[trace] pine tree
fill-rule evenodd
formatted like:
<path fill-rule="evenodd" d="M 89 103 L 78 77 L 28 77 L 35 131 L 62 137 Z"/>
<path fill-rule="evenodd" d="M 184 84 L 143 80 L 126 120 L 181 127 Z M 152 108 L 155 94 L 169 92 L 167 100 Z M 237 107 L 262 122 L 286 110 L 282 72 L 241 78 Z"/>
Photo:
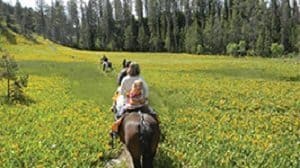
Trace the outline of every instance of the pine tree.
<path fill-rule="evenodd" d="M 74 46 L 79 47 L 80 35 L 80 31 L 79 18 L 78 11 L 77 0 L 69 0 L 67 4 L 68 12 L 69 16 L 70 28 L 71 40 L 72 45 L 76 45 Z"/>
<path fill-rule="evenodd" d="M 2 8 L 3 4 L 2 0 L 0 0 L 0 21 L 2 21 L 3 17 L 2 19 L 3 15 L 3 6 Z"/>
<path fill-rule="evenodd" d="M 122 4 L 120 0 L 114 0 L 114 17 L 116 22 L 120 22 L 122 19 L 122 13 L 123 9 L 122 8 Z"/>
<path fill-rule="evenodd" d="M 87 4 L 81 0 L 79 5 L 76 0 L 67 0 L 66 9 L 62 0 L 53 0 L 50 6 L 46 5 L 45 0 L 35 0 L 38 7 L 34 10 L 22 7 L 18 0 L 14 7 L 8 4 L 4 3 L 0 0 L 0 16 L 9 28 L 16 32 L 20 32 L 29 37 L 34 31 L 54 41 L 65 45 L 87 49 L 119 50 L 123 49 L 133 51 L 160 51 L 179 52 L 184 51 L 198 53 L 198 51 L 210 53 L 224 53 L 228 44 L 232 43 L 244 45 L 243 52 L 246 48 L 251 54 L 253 50 L 259 55 L 265 56 L 270 55 L 270 47 L 272 43 L 281 43 L 284 47 L 285 53 L 292 52 L 299 50 L 300 44 L 299 40 L 300 22 L 299 10 L 297 0 L 271 0 L 267 1 L 259 0 L 246 0 L 242 1 L 236 0 L 133 0 L 90 0 Z M 80 11 L 77 10 L 78 6 L 80 6 Z"/>
<path fill-rule="evenodd" d="M 4 54 L 0 60 L 0 80 L 3 78 L 7 80 L 7 100 L 10 102 L 21 101 L 25 101 L 25 96 L 23 92 L 23 88 L 26 87 L 27 87 L 28 81 L 28 75 L 23 75 L 19 73 L 18 74 L 19 69 L 18 65 L 14 58 L 13 58 L 8 54 Z"/>
<path fill-rule="evenodd" d="M 26 37 L 31 38 L 32 38 L 32 33 L 33 33 L 35 29 L 34 18 L 34 12 L 32 8 L 31 8 L 24 10 L 24 15 L 22 21 L 23 28 L 22 32 Z"/>
<path fill-rule="evenodd" d="M 174 2 L 171 2 L 171 9 L 172 21 L 172 25 L 173 31 L 171 32 L 173 37 L 173 53 L 175 50 L 175 52 L 179 51 L 179 49 L 178 45 L 179 41 L 178 42 L 179 38 L 178 36 L 179 34 L 179 27 L 177 17 L 178 19 L 179 12 L 178 5 L 176 1 L 172 1 Z"/>
<path fill-rule="evenodd" d="M 139 22 L 141 22 L 143 18 L 143 4 L 142 0 L 135 0 L 135 8 L 136 12 Z"/>
<path fill-rule="evenodd" d="M 165 48 L 168 52 L 172 52 L 175 51 L 174 37 L 173 30 L 174 29 L 172 21 L 172 14 L 171 12 L 172 4 L 170 0 L 165 0 L 164 4 L 165 14 L 165 20 L 164 24 L 165 28 Z"/>
<path fill-rule="evenodd" d="M 238 43 L 241 39 L 241 26 L 242 24 L 241 17 L 239 9 L 240 9 L 240 3 L 242 3 L 238 0 L 233 0 L 235 1 L 231 1 L 231 6 L 230 11 L 231 9 L 230 27 L 230 32 L 229 39 L 230 37 L 230 42 Z"/>
<path fill-rule="evenodd" d="M 223 16 L 223 19 L 226 21 L 228 21 L 229 17 L 229 6 L 228 8 L 229 3 L 228 5 L 228 0 L 224 0 Z"/>
<path fill-rule="evenodd" d="M 104 35 L 103 38 L 106 47 L 110 48 L 110 50 L 114 50 L 112 49 L 115 48 L 114 37 L 114 26 L 113 13 L 111 4 L 109 0 L 105 0 L 104 6 L 103 17 L 103 31 Z"/>
<path fill-rule="evenodd" d="M 243 8 L 241 11 L 242 20 L 241 33 L 242 37 L 241 40 L 244 40 L 246 43 L 248 48 L 253 51 L 254 48 L 255 50 L 256 42 L 257 38 L 259 33 L 258 33 L 260 29 L 260 24 L 261 20 L 258 19 L 263 16 L 260 15 L 260 8 L 259 1 L 261 0 L 248 0 L 244 2 L 243 3 Z"/>
<path fill-rule="evenodd" d="M 289 52 L 292 51 L 292 47 L 290 39 L 291 35 L 291 29 L 290 29 L 292 25 L 291 24 L 291 10 L 289 2 L 289 0 L 284 0 L 282 6 L 281 26 L 281 43 L 284 47 L 285 51 Z"/>
<path fill-rule="evenodd" d="M 15 9 L 15 13 L 16 23 L 20 25 L 21 25 L 22 21 L 23 10 L 21 5 L 19 1 L 19 0 L 16 1 Z"/>
<path fill-rule="evenodd" d="M 270 49 L 272 44 L 271 32 L 270 25 L 271 25 L 270 14 L 267 9 L 267 6 L 265 2 L 261 2 L 259 6 L 259 11 L 258 16 L 259 14 L 259 27 L 258 25 L 259 32 L 258 37 L 256 41 L 256 44 L 255 51 L 258 56 L 269 56 L 271 53 Z"/>
<path fill-rule="evenodd" d="M 222 53 L 222 54 L 226 52 L 225 47 L 226 49 L 226 43 L 223 41 L 225 41 L 224 38 L 225 31 L 223 25 L 222 8 L 222 4 L 220 1 L 217 5 L 218 12 L 217 17 L 215 23 L 216 26 L 215 27 L 216 35 L 217 33 L 216 40 L 218 41 L 217 50 L 216 52 L 218 53 Z"/>
<path fill-rule="evenodd" d="M 150 2 L 149 0 L 148 19 L 148 23 L 150 34 L 150 41 L 149 39 L 150 47 L 150 51 L 161 51 L 162 45 L 162 41 L 160 35 L 160 9 L 159 2 L 156 0 L 151 0 Z"/>
<path fill-rule="evenodd" d="M 7 80 L 7 99 L 10 100 L 11 98 L 11 81 L 13 81 L 17 79 L 17 77 L 16 73 L 19 69 L 17 64 L 15 60 L 10 56 L 7 53 L 5 56 L 4 54 L 0 60 L 0 66 L 1 70 L 0 74 L 1 79 L 3 78 Z"/>
<path fill-rule="evenodd" d="M 97 25 L 97 4 L 96 0 L 90 0 L 88 1 L 87 14 L 87 27 L 88 33 L 87 31 L 88 37 L 88 48 L 92 50 L 94 50 L 96 49 Z"/>
<path fill-rule="evenodd" d="M 184 7 L 185 21 L 185 25 L 186 29 L 190 26 L 191 22 L 191 16 L 190 1 L 189 0 L 185 0 L 184 3 Z"/>
<path fill-rule="evenodd" d="M 291 32 L 290 39 L 292 47 L 292 51 L 296 51 L 298 50 L 298 46 L 297 46 L 298 44 L 300 48 L 300 41 L 299 37 L 300 37 L 299 33 L 300 27 L 299 21 L 300 21 L 299 19 L 300 15 L 300 10 L 296 1 L 296 0 L 293 1 L 293 6 L 291 20 Z"/>
<path fill-rule="evenodd" d="M 36 0 L 37 18 L 37 32 L 42 35 L 43 35 L 44 38 L 46 38 L 47 30 L 46 31 L 46 26 L 45 5 L 46 5 L 44 0 Z"/>
<path fill-rule="evenodd" d="M 126 51 L 136 51 L 137 47 L 137 36 L 136 31 L 137 33 L 137 26 L 135 20 L 133 15 L 130 21 L 130 23 L 127 27 L 125 31 L 124 43 L 124 47 Z"/>
<path fill-rule="evenodd" d="M 137 41 L 138 41 L 139 50 L 142 51 L 148 51 L 149 46 L 148 42 L 149 44 L 149 36 L 148 36 L 144 26 L 143 23 L 139 28 L 138 37 Z"/>
<path fill-rule="evenodd" d="M 88 28 L 87 13 L 87 9 L 86 4 L 82 1 L 84 0 L 80 0 L 81 21 L 80 32 L 80 48 L 84 48 L 84 49 L 88 48 L 88 40 L 89 42 L 87 31 L 88 33 Z"/>
<path fill-rule="evenodd" d="M 123 0 L 123 8 L 122 13 L 123 17 L 122 21 L 123 19 L 123 24 L 122 24 L 125 29 L 130 23 L 132 14 L 131 12 L 132 10 L 132 5 L 130 4 L 132 4 L 131 0 Z"/>
<path fill-rule="evenodd" d="M 56 0 L 53 6 L 53 3 L 52 5 L 51 14 L 52 36 L 52 40 L 62 44 L 67 44 L 67 42 L 65 38 L 66 36 L 66 23 L 65 25 L 67 19 L 66 18 L 64 7 L 62 1 L 58 0 Z"/>
<path fill-rule="evenodd" d="M 279 43 L 280 41 L 280 28 L 281 28 L 280 24 L 280 20 L 279 5 L 277 0 L 271 0 L 270 4 L 271 12 L 271 21 L 272 19 L 271 27 L 271 31 L 272 41 L 275 43 Z"/>
<path fill-rule="evenodd" d="M 225 52 L 225 47 L 223 41 L 223 31 L 221 22 L 221 18 L 216 15 L 215 12 L 212 12 L 212 14 L 206 22 L 205 24 L 205 28 L 203 34 L 204 41 L 203 41 L 200 39 L 201 43 L 200 43 L 205 49 L 207 51 L 210 53 L 214 53 L 214 54 L 218 53 L 222 53 Z M 205 40 L 205 44 L 204 46 L 204 42 Z M 202 37 L 198 37 L 200 38 Z"/>
<path fill-rule="evenodd" d="M 115 16 L 114 23 L 114 36 L 113 40 L 115 43 L 115 47 L 117 50 L 121 50 L 123 49 L 124 37 L 124 32 L 125 30 L 123 26 L 124 21 L 122 4 L 120 0 L 114 0 L 114 18 Z"/>
<path fill-rule="evenodd" d="M 98 6 L 97 10 L 98 14 L 97 23 L 97 33 L 96 37 L 97 35 L 96 44 L 96 48 L 100 50 L 104 50 L 105 48 L 105 44 L 106 46 L 104 39 L 104 35 L 103 28 L 104 30 L 103 26 L 104 18 L 103 19 L 104 15 L 103 13 L 104 11 L 104 2 L 105 4 L 104 0 L 98 0 Z"/>
<path fill-rule="evenodd" d="M 200 38 L 201 39 L 200 27 L 197 20 L 195 18 L 193 22 L 193 23 L 188 29 L 186 33 L 185 40 L 185 48 L 187 52 L 192 53 L 196 53 L 198 45 L 202 45 L 201 44 Z"/>

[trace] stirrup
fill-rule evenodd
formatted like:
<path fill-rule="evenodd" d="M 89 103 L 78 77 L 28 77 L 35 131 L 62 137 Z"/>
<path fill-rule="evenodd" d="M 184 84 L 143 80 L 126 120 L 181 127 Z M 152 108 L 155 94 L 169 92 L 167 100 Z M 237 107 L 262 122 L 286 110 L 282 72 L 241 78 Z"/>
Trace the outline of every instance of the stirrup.
<path fill-rule="evenodd" d="M 113 131 L 111 132 L 110 133 L 111 138 L 115 138 L 118 137 L 118 132 Z"/>

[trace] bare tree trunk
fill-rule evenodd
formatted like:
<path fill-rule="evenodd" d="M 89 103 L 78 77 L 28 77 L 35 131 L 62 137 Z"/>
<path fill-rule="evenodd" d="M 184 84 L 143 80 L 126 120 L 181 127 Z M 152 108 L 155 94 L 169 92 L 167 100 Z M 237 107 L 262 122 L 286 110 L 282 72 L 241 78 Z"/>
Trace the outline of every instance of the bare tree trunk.
<path fill-rule="evenodd" d="M 7 95 L 9 101 L 10 98 L 10 80 L 8 78 L 7 83 Z"/>

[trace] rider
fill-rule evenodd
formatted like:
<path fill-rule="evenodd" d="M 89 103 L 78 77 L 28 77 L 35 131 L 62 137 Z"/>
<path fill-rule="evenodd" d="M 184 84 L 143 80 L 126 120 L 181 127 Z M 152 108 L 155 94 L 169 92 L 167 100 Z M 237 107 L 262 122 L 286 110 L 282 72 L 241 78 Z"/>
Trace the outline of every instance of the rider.
<path fill-rule="evenodd" d="M 117 81 L 118 86 L 120 86 L 124 77 L 127 75 L 127 71 L 129 67 L 129 66 L 131 63 L 131 61 L 128 61 L 124 60 L 125 62 L 124 61 L 124 66 L 122 70 L 121 71 L 118 76 Z"/>
<path fill-rule="evenodd" d="M 142 77 L 140 77 L 140 69 L 138 64 L 136 63 L 131 63 L 127 71 L 127 76 L 122 80 L 120 88 L 120 94 L 117 99 L 116 101 L 116 105 L 117 113 L 116 118 L 120 118 L 113 124 L 112 128 L 112 132 L 111 136 L 117 134 L 119 125 L 120 125 L 122 121 L 122 117 L 123 113 L 129 110 L 129 111 L 133 111 L 139 109 L 143 112 L 147 112 L 155 116 L 156 118 L 156 114 L 151 107 L 148 106 L 148 102 L 149 92 L 147 83 L 144 81 Z M 135 85 L 139 85 L 137 89 L 136 90 Z M 135 92 L 138 90 L 138 93 Z"/>
<path fill-rule="evenodd" d="M 108 59 L 105 54 L 101 59 L 103 62 L 102 63 L 103 67 L 103 71 L 105 71 L 106 67 L 107 69 L 109 65 L 108 66 L 109 62 L 108 64 Z"/>
<path fill-rule="evenodd" d="M 123 78 L 119 91 L 120 91 L 120 95 L 118 97 L 116 101 L 116 107 L 117 111 L 120 111 L 121 108 L 126 102 L 127 95 L 130 91 L 135 80 L 141 80 L 143 84 L 143 91 L 145 96 L 146 102 L 146 104 L 149 96 L 148 84 L 147 86 L 147 84 L 140 75 L 140 68 L 138 64 L 136 63 L 131 63 L 128 68 L 127 71 L 127 76 Z"/>
<path fill-rule="evenodd" d="M 143 84 L 142 80 L 135 80 L 133 84 L 131 90 L 127 96 L 127 101 L 126 103 L 117 114 L 117 118 L 120 118 L 123 114 L 125 112 L 128 110 L 133 110 L 141 107 L 145 105 L 146 101 L 145 96 L 143 90 Z"/>

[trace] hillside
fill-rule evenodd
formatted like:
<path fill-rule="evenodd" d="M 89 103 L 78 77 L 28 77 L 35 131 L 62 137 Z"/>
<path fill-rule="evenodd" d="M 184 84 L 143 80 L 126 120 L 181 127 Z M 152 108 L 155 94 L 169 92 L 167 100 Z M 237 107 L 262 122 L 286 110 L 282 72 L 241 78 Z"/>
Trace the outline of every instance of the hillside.
<path fill-rule="evenodd" d="M 7 51 L 16 58 L 22 71 L 30 74 L 29 85 L 25 93 L 31 101 L 29 105 L 7 105 L 1 102 L 0 111 L 0 123 L 5 123 L 0 126 L 0 166 L 9 167 L 103 167 L 108 160 L 117 155 L 120 145 L 115 150 L 108 147 L 110 126 L 113 121 L 113 115 L 109 110 L 111 103 L 111 98 L 116 87 L 116 76 L 120 69 L 121 63 L 124 58 L 136 61 L 141 65 L 143 76 L 150 86 L 150 102 L 159 114 L 164 138 L 160 144 L 154 167 L 282 167 L 299 167 L 299 159 L 300 96 L 300 67 L 298 62 L 288 59 L 236 58 L 221 56 L 203 56 L 183 54 L 153 53 L 101 52 L 82 51 L 60 46 L 40 37 L 34 42 L 12 32 L 13 43 L 1 34 L 2 49 Z M 110 73 L 102 73 L 99 67 L 99 59 L 103 54 L 107 55 L 113 63 L 116 69 Z M 0 95 L 5 96 L 5 81 L 0 81 Z"/>

